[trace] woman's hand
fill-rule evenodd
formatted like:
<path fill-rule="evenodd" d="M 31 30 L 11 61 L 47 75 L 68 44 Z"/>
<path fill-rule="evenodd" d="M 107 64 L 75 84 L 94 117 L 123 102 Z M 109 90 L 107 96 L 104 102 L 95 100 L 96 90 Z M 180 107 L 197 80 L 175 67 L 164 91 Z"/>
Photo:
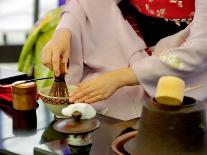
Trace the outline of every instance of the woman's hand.
<path fill-rule="evenodd" d="M 70 102 L 82 102 L 91 103 L 106 99 L 107 98 L 111 96 L 118 88 L 129 85 L 134 85 L 138 84 L 138 81 L 134 73 L 131 68 L 124 68 L 122 69 L 113 71 L 105 73 L 101 75 L 94 79 L 81 83 L 77 89 L 71 94 L 70 95 Z"/>
<path fill-rule="evenodd" d="M 65 66 L 65 71 L 67 74 L 67 64 L 69 59 L 70 51 L 70 46 L 71 34 L 69 30 L 67 29 L 59 29 L 54 33 L 52 37 L 49 41 L 45 46 L 42 53 L 41 60 L 42 63 L 49 68 L 54 71 L 55 76 L 59 76 L 60 72 L 60 63 L 63 63 Z"/>

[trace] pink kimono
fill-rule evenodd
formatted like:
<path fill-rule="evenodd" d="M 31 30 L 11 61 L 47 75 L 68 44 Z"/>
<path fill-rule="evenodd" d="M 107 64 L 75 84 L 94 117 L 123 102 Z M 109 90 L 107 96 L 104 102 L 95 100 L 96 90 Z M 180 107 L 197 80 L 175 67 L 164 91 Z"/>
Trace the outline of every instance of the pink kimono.
<path fill-rule="evenodd" d="M 152 56 L 148 56 L 144 50 L 146 46 L 142 39 L 138 37 L 136 33 L 127 21 L 123 17 L 117 5 L 119 1 L 113 0 L 70 0 L 67 4 L 62 19 L 56 29 L 64 28 L 69 29 L 72 34 L 71 50 L 69 71 L 66 80 L 69 84 L 77 84 L 85 80 L 91 79 L 104 72 L 126 67 L 132 67 L 141 85 L 135 86 L 127 86 L 119 89 L 108 99 L 91 104 L 96 108 L 98 113 L 124 120 L 128 120 L 134 118 L 139 117 L 141 113 L 142 105 L 149 98 L 145 91 L 152 97 L 154 96 L 157 82 L 160 76 L 171 75 L 178 76 L 184 79 L 186 83 L 186 95 L 194 97 L 200 100 L 204 100 L 206 97 L 205 93 L 207 88 L 205 85 L 204 80 L 207 75 L 207 0 L 196 0 L 196 10 L 193 22 L 184 30 L 172 36 L 162 39 L 156 46 Z"/>

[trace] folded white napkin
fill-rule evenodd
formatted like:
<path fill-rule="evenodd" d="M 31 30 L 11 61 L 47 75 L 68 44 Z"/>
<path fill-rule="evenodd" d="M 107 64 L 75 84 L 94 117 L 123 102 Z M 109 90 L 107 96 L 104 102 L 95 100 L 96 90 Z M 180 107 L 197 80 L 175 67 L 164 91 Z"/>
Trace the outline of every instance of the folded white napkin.
<path fill-rule="evenodd" d="M 68 106 L 62 109 L 62 113 L 63 115 L 68 117 L 72 117 L 73 112 L 78 111 L 81 113 L 81 119 L 90 119 L 94 117 L 95 117 L 96 113 L 95 109 L 89 104 L 85 103 L 74 103 L 76 104 L 71 104 Z"/>

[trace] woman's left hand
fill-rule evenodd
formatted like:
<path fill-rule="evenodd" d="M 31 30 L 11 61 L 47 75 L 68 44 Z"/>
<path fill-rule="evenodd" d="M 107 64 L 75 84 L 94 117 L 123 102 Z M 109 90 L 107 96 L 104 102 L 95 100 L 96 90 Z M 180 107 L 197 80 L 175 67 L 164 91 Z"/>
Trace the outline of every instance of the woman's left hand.
<path fill-rule="evenodd" d="M 121 87 L 129 84 L 130 86 L 129 79 L 136 81 L 132 83 L 137 84 L 137 80 L 134 73 L 131 72 L 133 71 L 129 68 L 125 68 L 123 69 L 117 70 L 105 73 L 92 80 L 86 81 L 80 84 L 78 88 L 71 94 L 69 94 L 70 96 L 69 102 L 82 102 L 91 103 L 106 99 L 107 98 L 111 96 L 117 89 Z M 128 77 L 131 76 L 133 77 Z"/>
<path fill-rule="evenodd" d="M 106 73 L 94 79 L 81 83 L 77 89 L 70 96 L 70 102 L 81 102 L 92 103 L 97 101 L 106 99 L 107 98 L 113 94 L 118 88 L 119 87 L 119 83 L 115 75 L 114 77 L 113 73 L 109 72 L 110 73 Z"/>

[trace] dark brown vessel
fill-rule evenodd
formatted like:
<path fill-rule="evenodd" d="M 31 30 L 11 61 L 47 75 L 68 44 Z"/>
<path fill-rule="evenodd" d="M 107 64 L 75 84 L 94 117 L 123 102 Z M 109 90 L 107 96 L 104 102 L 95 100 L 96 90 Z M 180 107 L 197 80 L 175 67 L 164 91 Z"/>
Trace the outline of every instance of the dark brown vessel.
<path fill-rule="evenodd" d="M 128 141 L 125 145 L 126 150 L 131 154 L 136 155 L 207 155 L 207 143 L 206 124 L 206 106 L 204 102 L 197 101 L 192 98 L 184 97 L 184 100 L 182 106 L 172 107 L 165 106 L 160 104 L 153 100 L 151 102 L 144 105 L 142 115 L 140 121 L 140 125 L 138 131 L 138 133 L 135 138 Z"/>

